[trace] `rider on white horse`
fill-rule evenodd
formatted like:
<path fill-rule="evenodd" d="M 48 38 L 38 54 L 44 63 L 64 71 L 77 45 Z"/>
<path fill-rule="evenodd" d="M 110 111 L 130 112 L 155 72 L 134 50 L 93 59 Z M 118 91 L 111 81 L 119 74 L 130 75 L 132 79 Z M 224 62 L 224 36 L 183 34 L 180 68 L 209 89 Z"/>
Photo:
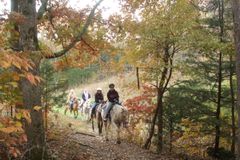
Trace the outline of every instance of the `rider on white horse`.
<path fill-rule="evenodd" d="M 85 89 L 83 93 L 82 94 L 82 101 L 81 106 L 91 98 L 91 96 L 89 92 Z"/>
<path fill-rule="evenodd" d="M 104 98 L 102 91 L 102 89 L 101 88 L 97 88 L 97 92 L 95 94 L 95 101 L 92 106 L 91 108 L 90 115 L 91 115 L 96 112 L 95 111 L 96 106 L 103 102 Z"/>
<path fill-rule="evenodd" d="M 107 106 L 104 111 L 103 118 L 104 121 L 107 121 L 107 116 L 114 104 L 119 103 L 119 96 L 118 92 L 114 89 L 115 85 L 113 83 L 109 85 L 109 90 L 107 94 L 108 101 Z"/>

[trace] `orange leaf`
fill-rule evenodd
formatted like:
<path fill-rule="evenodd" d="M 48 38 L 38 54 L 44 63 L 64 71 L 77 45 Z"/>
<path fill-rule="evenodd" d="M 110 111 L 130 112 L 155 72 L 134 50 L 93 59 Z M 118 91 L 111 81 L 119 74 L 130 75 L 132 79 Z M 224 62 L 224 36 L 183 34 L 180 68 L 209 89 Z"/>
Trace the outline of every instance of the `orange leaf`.
<path fill-rule="evenodd" d="M 26 77 L 29 81 L 31 83 L 35 85 L 37 85 L 36 82 L 35 78 L 33 74 L 28 73 L 26 76 Z"/>

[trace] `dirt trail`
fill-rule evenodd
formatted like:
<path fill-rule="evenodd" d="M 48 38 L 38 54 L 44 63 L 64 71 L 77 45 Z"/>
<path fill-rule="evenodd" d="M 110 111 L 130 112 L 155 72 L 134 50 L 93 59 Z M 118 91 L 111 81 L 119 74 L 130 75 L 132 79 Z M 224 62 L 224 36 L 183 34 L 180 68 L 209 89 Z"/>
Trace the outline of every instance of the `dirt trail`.
<path fill-rule="evenodd" d="M 78 120 L 59 114 L 58 113 L 57 119 L 54 118 L 56 123 L 52 123 L 52 128 L 53 132 L 50 133 L 49 145 L 52 150 L 51 155 L 57 159 L 64 160 L 176 160 L 176 158 L 172 158 L 166 155 L 159 155 L 155 154 L 136 145 L 123 140 L 121 144 L 116 144 L 114 138 L 110 139 L 110 141 L 105 141 L 103 136 L 99 136 L 91 130 L 91 125 L 83 121 Z"/>

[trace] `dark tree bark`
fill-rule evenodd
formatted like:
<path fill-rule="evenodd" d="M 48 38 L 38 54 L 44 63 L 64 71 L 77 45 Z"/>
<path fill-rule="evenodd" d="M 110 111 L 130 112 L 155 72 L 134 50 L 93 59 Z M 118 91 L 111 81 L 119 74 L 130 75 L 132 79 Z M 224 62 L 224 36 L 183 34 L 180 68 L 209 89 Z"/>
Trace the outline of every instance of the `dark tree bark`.
<path fill-rule="evenodd" d="M 221 99 L 222 99 L 221 95 L 222 89 L 222 53 L 220 50 L 219 54 L 218 67 L 218 85 L 217 102 L 216 119 L 217 120 L 215 128 L 215 142 L 214 151 L 216 155 L 219 149 L 220 139 L 220 133 L 221 135 L 220 128 L 221 124 L 220 123 L 221 103 Z M 218 5 L 219 23 L 219 27 L 220 29 L 219 36 L 221 44 L 223 42 L 224 32 L 224 1 L 222 0 L 218 0 Z"/>
<path fill-rule="evenodd" d="M 173 146 L 172 148 L 173 137 L 173 130 L 174 132 L 173 124 L 173 119 L 174 118 L 170 117 L 169 122 L 169 151 L 171 154 L 172 150 Z"/>
<path fill-rule="evenodd" d="M 140 89 L 140 85 L 139 72 L 139 67 L 137 67 L 136 70 L 137 83 L 138 89 Z"/>
<path fill-rule="evenodd" d="M 231 101 L 231 112 L 232 128 L 232 135 L 231 150 L 232 153 L 235 153 L 235 140 L 236 136 L 235 123 L 235 98 L 233 84 L 233 77 L 234 71 L 233 62 L 232 55 L 230 55 L 230 71 L 229 80 L 230 84 L 228 85 L 230 85 Z"/>
<path fill-rule="evenodd" d="M 238 128 L 237 141 L 237 148 L 238 160 L 240 157 L 240 122 L 240 1 L 238 0 L 232 0 L 233 19 L 234 23 L 234 33 L 235 31 L 234 37 L 235 41 L 236 57 L 236 65 L 237 83 L 237 98 L 236 107 L 238 115 L 238 120 L 237 124 Z"/>
<path fill-rule="evenodd" d="M 222 85 L 221 87 L 222 83 L 222 54 L 220 51 L 219 56 L 219 68 L 218 73 L 219 71 L 218 76 L 218 89 L 217 102 L 216 119 L 217 120 L 215 128 L 215 143 L 214 150 L 215 148 L 215 153 L 217 153 L 219 149 L 220 137 L 220 121 L 221 105 L 221 91 Z"/>
<path fill-rule="evenodd" d="M 169 66 L 170 57 L 169 50 L 170 49 L 168 45 L 165 47 L 164 54 L 164 59 L 163 57 L 164 64 L 164 68 L 161 77 L 161 79 L 158 86 L 158 92 L 157 107 L 159 107 L 158 114 L 158 119 L 157 123 L 158 129 L 157 136 L 158 140 L 157 145 L 157 152 L 162 152 L 163 146 L 163 109 L 164 111 L 163 104 L 163 96 L 165 92 L 165 85 L 168 84 L 167 77 L 168 74 L 171 74 L 167 72 L 171 71 L 170 70 L 170 68 L 168 68 L 173 66 Z"/>

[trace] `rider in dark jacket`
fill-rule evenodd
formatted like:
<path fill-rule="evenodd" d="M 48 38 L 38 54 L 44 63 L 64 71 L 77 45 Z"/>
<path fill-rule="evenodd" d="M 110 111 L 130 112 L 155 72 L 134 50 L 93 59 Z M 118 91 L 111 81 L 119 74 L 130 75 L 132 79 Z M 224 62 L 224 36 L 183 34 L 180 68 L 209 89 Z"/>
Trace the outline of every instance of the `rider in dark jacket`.
<path fill-rule="evenodd" d="M 102 89 L 101 88 L 97 88 L 97 91 L 95 95 L 95 101 L 93 105 L 92 106 L 91 112 L 90 114 L 91 116 L 94 112 L 95 113 L 96 106 L 103 102 L 104 98 L 103 94 L 102 93 Z"/>
<path fill-rule="evenodd" d="M 105 109 L 103 117 L 104 122 L 105 121 L 107 120 L 107 116 L 112 107 L 113 107 L 114 103 L 119 103 L 119 96 L 118 92 L 114 89 L 115 85 L 114 84 L 110 84 L 109 86 L 109 90 L 107 94 L 108 101 L 107 106 Z"/>
<path fill-rule="evenodd" d="M 102 89 L 101 88 L 97 88 L 97 91 L 95 95 L 95 103 L 101 103 L 104 99 L 102 92 Z"/>
<path fill-rule="evenodd" d="M 111 87 L 107 94 L 108 101 L 111 102 L 118 102 L 119 100 L 119 96 L 118 92 L 114 89 L 114 85 L 112 88 Z"/>

